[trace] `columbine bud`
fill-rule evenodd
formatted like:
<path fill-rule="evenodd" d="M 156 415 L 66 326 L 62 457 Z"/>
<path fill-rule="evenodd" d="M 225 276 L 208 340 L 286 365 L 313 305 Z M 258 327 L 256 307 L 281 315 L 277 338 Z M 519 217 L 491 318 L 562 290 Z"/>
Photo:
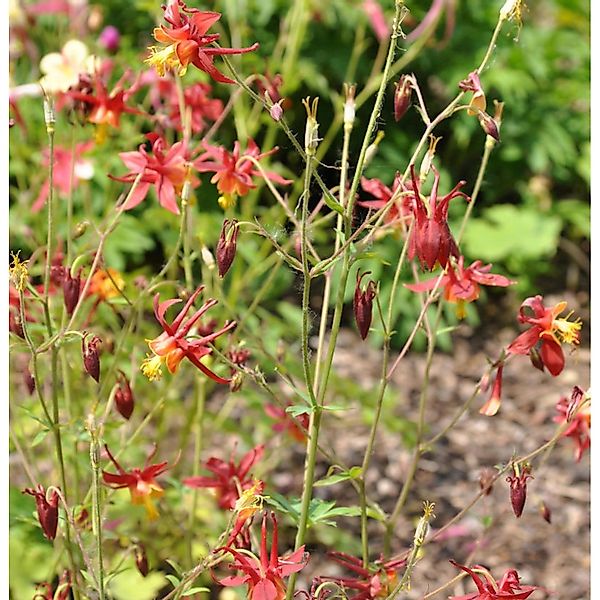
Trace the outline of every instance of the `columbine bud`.
<path fill-rule="evenodd" d="M 343 120 L 345 128 L 352 128 L 355 120 L 355 98 L 356 86 L 344 83 L 344 92 L 345 96 L 344 111 Z"/>
<path fill-rule="evenodd" d="M 314 155 L 319 142 L 318 133 L 318 129 L 319 125 L 316 118 L 319 98 L 317 97 L 313 99 L 312 106 L 310 103 L 310 97 L 306 97 L 308 98 L 301 100 L 306 109 L 307 113 L 307 119 L 305 133 L 305 152 L 310 156 Z"/>
<path fill-rule="evenodd" d="M 496 473 L 494 469 L 490 467 L 486 467 L 481 470 L 479 478 L 479 482 L 480 488 L 485 496 L 490 495 L 493 487 L 493 484 Z"/>
<path fill-rule="evenodd" d="M 575 413 L 578 409 L 584 397 L 585 393 L 583 389 L 578 386 L 574 386 L 571 395 L 567 408 L 565 416 L 567 422 L 571 422 Z"/>
<path fill-rule="evenodd" d="M 487 104 L 485 94 L 480 81 L 478 72 L 475 70 L 469 74 L 467 78 L 461 81 L 458 86 L 463 92 L 473 92 L 473 96 L 466 113 L 471 116 L 478 115 L 486 110 L 486 106 Z"/>
<path fill-rule="evenodd" d="M 376 136 L 374 142 L 369 145 L 366 150 L 365 155 L 364 166 L 368 165 L 372 160 L 378 151 L 378 147 L 382 139 L 384 138 L 385 134 L 383 131 L 379 131 Z"/>
<path fill-rule="evenodd" d="M 542 501 L 540 507 L 540 513 L 544 519 L 547 523 L 551 524 L 551 511 L 544 501 Z"/>
<path fill-rule="evenodd" d="M 26 364 L 23 370 L 23 380 L 28 391 L 31 396 L 35 390 L 35 381 L 29 368 Z"/>
<path fill-rule="evenodd" d="M 359 269 L 357 276 L 353 305 L 355 318 L 360 335 L 363 340 L 367 337 L 371 323 L 372 317 L 372 309 L 373 299 L 376 294 L 376 290 L 374 282 L 370 280 L 364 290 L 361 290 L 361 281 L 364 276 L 370 274 L 370 270 L 361 274 Z"/>
<path fill-rule="evenodd" d="M 80 222 L 76 225 L 76 226 L 72 236 L 73 241 L 74 240 L 80 238 L 87 230 L 89 226 L 89 221 L 85 220 Z"/>
<path fill-rule="evenodd" d="M 222 228 L 218 243 L 216 249 L 216 257 L 219 275 L 222 279 L 228 271 L 235 257 L 237 244 L 237 238 L 239 231 L 238 221 L 234 219 L 225 219 Z"/>
<path fill-rule="evenodd" d="M 62 283 L 64 304 L 68 315 L 71 316 L 79 300 L 81 289 L 81 279 L 80 272 L 76 277 L 72 277 L 70 269 L 66 269 L 64 273 Z"/>
<path fill-rule="evenodd" d="M 51 491 L 50 497 L 48 500 L 46 491 L 40 483 L 37 490 L 30 488 L 23 489 L 23 493 L 34 496 L 36 501 L 37 511 L 39 521 L 45 536 L 48 540 L 54 540 L 57 532 L 58 518 L 58 506 L 59 498 L 58 493 L 54 490 Z"/>
<path fill-rule="evenodd" d="M 411 104 L 412 93 L 413 89 L 412 80 L 411 76 L 404 74 L 396 84 L 396 89 L 394 95 L 394 120 L 397 122 L 405 115 Z"/>
<path fill-rule="evenodd" d="M 128 379 L 122 371 L 119 371 L 119 386 L 116 391 L 114 398 L 117 411 L 127 420 L 129 420 L 134 408 L 134 398 Z"/>
<path fill-rule="evenodd" d="M 506 481 L 510 484 L 510 499 L 514 514 L 518 519 L 521 515 L 526 501 L 527 485 L 527 479 L 532 478 L 531 472 L 531 468 L 527 463 L 520 468 L 517 464 L 513 464 L 513 469 L 514 475 L 506 477 Z"/>
<path fill-rule="evenodd" d="M 503 365 L 501 363 L 497 370 L 496 377 L 493 385 L 491 394 L 488 400 L 480 410 L 480 414 L 487 416 L 494 416 L 498 411 L 500 407 L 502 389 Z"/>
<path fill-rule="evenodd" d="M 494 119 L 488 114 L 483 111 L 479 113 L 478 118 L 480 124 L 485 133 L 492 138 L 497 142 L 500 142 L 499 130 L 497 125 Z"/>
<path fill-rule="evenodd" d="M 119 49 L 120 41 L 120 33 L 118 29 L 111 25 L 109 25 L 104 28 L 100 34 L 99 38 L 99 42 L 102 47 L 109 52 L 115 52 Z"/>
<path fill-rule="evenodd" d="M 544 364 L 541 357 L 539 352 L 536 348 L 532 348 L 529 352 L 529 356 L 532 366 L 540 371 L 544 372 Z"/>
<path fill-rule="evenodd" d="M 100 372 L 100 366 L 98 346 L 102 343 L 100 338 L 94 335 L 93 335 L 88 343 L 87 338 L 87 333 L 82 340 L 82 352 L 85 371 L 97 382 L 99 382 Z"/>
<path fill-rule="evenodd" d="M 148 562 L 146 553 L 145 548 L 142 544 L 136 544 L 134 549 L 135 559 L 136 565 L 138 570 L 143 577 L 147 576 L 149 571 Z"/>

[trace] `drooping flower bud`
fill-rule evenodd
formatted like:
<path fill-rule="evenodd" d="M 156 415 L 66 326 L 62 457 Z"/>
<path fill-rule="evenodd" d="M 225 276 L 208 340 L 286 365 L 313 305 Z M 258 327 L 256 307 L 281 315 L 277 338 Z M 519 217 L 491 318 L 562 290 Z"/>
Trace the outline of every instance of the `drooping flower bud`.
<path fill-rule="evenodd" d="M 527 479 L 532 478 L 530 465 L 526 464 L 521 467 L 517 464 L 513 464 L 513 471 L 514 475 L 509 476 L 505 479 L 510 485 L 510 499 L 514 514 L 518 518 L 521 516 L 523 511 L 526 500 L 527 488 Z"/>
<path fill-rule="evenodd" d="M 70 269 L 66 269 L 62 280 L 63 296 L 65 307 L 68 315 L 71 316 L 79 300 L 81 289 L 81 276 L 79 272 L 76 277 L 72 277 Z"/>
<path fill-rule="evenodd" d="M 544 501 L 542 501 L 540 507 L 540 513 L 541 515 L 547 523 L 551 524 L 551 511 Z"/>
<path fill-rule="evenodd" d="M 38 518 L 45 537 L 49 540 L 54 540 L 57 532 L 58 518 L 58 507 L 59 497 L 56 491 L 52 490 L 48 500 L 46 491 L 42 485 L 38 484 L 37 490 L 30 488 L 23 489 L 23 493 L 34 496 L 36 502 Z"/>
<path fill-rule="evenodd" d="M 134 397 L 128 379 L 122 371 L 119 371 L 119 386 L 116 391 L 114 398 L 117 411 L 127 420 L 129 420 L 134 408 Z"/>
<path fill-rule="evenodd" d="M 499 411 L 501 400 L 503 371 L 504 365 L 500 364 L 498 367 L 491 394 L 488 400 L 480 410 L 480 414 L 487 416 L 493 416 Z"/>
<path fill-rule="evenodd" d="M 419 174 L 419 180 L 422 184 L 428 175 L 431 169 L 432 163 L 435 156 L 436 150 L 437 145 L 442 138 L 430 135 L 430 141 L 428 149 L 423 158 L 420 165 Z"/>
<path fill-rule="evenodd" d="M 238 221 L 234 219 L 225 219 L 222 228 L 216 249 L 216 257 L 219 275 L 222 279 L 228 271 L 235 257 L 237 245 L 237 239 L 239 231 Z"/>
<path fill-rule="evenodd" d="M 87 333 L 82 340 L 82 352 L 85 371 L 97 382 L 99 382 L 100 372 L 100 366 L 98 346 L 102 343 L 100 338 L 94 335 L 87 342 Z"/>
<path fill-rule="evenodd" d="M 532 366 L 544 373 L 544 364 L 542 360 L 541 356 L 538 350 L 534 347 L 532 347 L 529 352 L 529 356 Z"/>
<path fill-rule="evenodd" d="M 490 467 L 486 467 L 481 470 L 479 478 L 479 482 L 480 488 L 484 493 L 485 496 L 490 495 L 493 487 L 493 484 L 496 473 L 494 469 Z"/>
<path fill-rule="evenodd" d="M 118 29 L 111 25 L 109 25 L 104 28 L 100 34 L 99 38 L 99 42 L 102 47 L 109 52 L 115 52 L 119 49 L 120 41 L 120 33 Z"/>
<path fill-rule="evenodd" d="M 385 132 L 381 130 L 377 133 L 374 141 L 368 146 L 365 155 L 364 166 L 368 165 L 372 160 L 378 152 L 378 148 L 380 143 L 385 136 Z"/>
<path fill-rule="evenodd" d="M 26 364 L 23 370 L 23 380 L 28 391 L 31 396 L 35 390 L 35 381 L 29 368 Z"/>
<path fill-rule="evenodd" d="M 372 308 L 373 300 L 376 294 L 376 285 L 371 279 L 364 290 L 361 289 L 361 282 L 362 278 L 370 273 L 370 270 L 361 274 L 359 269 L 357 276 L 353 306 L 355 318 L 360 335 L 363 340 L 367 337 L 372 319 Z"/>
<path fill-rule="evenodd" d="M 497 142 L 500 142 L 499 130 L 498 126 L 495 120 L 487 113 L 482 111 L 478 115 L 478 120 L 482 128 L 486 134 L 492 138 Z"/>
<path fill-rule="evenodd" d="M 411 105 L 411 101 L 413 88 L 411 76 L 404 74 L 396 84 L 396 89 L 394 95 L 394 120 L 397 122 L 405 115 Z"/>
<path fill-rule="evenodd" d="M 476 70 L 468 74 L 467 78 L 461 81 L 458 86 L 463 92 L 473 92 L 473 96 L 466 113 L 471 116 L 479 115 L 480 113 L 485 111 L 487 104 L 485 94 L 481 84 L 478 72 Z"/>
<path fill-rule="evenodd" d="M 136 544 L 134 550 L 136 566 L 141 575 L 144 577 L 148 576 L 149 571 L 147 555 L 145 549 L 145 547 L 141 544 Z"/>

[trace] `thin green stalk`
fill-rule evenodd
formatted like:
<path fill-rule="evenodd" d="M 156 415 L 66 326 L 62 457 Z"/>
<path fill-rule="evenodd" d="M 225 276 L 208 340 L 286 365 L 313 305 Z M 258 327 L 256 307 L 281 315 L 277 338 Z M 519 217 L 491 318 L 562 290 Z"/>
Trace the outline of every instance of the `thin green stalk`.
<path fill-rule="evenodd" d="M 194 434 L 194 447 L 193 470 L 192 474 L 194 477 L 199 475 L 203 436 L 203 427 L 204 411 L 206 395 L 206 378 L 201 378 L 196 380 L 196 399 L 194 413 L 192 418 Z M 192 504 L 189 516 L 187 532 L 187 538 L 188 553 L 190 568 L 194 566 L 192 548 L 193 540 L 196 534 L 195 529 L 195 525 L 198 495 L 198 489 L 194 488 L 192 496 Z"/>
<path fill-rule="evenodd" d="M 102 540 L 102 515 L 100 475 L 100 443 L 98 437 L 99 432 L 96 428 L 93 415 L 88 423 L 88 428 L 90 436 L 90 461 L 92 469 L 93 479 L 92 506 L 93 532 L 95 536 L 97 560 L 97 577 L 99 600 L 105 600 L 103 555 Z"/>

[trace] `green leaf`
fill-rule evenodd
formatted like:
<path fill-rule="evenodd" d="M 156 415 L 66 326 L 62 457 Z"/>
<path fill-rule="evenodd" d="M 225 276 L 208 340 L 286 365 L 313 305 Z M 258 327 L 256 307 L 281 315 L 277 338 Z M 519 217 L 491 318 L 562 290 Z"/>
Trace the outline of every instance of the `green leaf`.
<path fill-rule="evenodd" d="M 333 485 L 341 482 L 355 479 L 361 476 L 362 472 L 362 468 L 358 466 L 353 467 L 347 471 L 343 471 L 337 474 L 330 474 L 334 469 L 339 468 L 334 465 L 328 471 L 328 475 L 322 479 L 319 480 L 314 483 L 314 487 L 323 487 Z"/>
<path fill-rule="evenodd" d="M 184 597 L 190 596 L 196 593 L 205 592 L 210 593 L 210 589 L 206 587 L 193 587 L 188 590 L 182 594 L 180 596 Z"/>
<path fill-rule="evenodd" d="M 303 404 L 300 405 L 293 405 L 286 407 L 285 411 L 290 414 L 294 417 L 297 417 L 304 414 L 312 414 L 313 410 L 313 407 Z"/>

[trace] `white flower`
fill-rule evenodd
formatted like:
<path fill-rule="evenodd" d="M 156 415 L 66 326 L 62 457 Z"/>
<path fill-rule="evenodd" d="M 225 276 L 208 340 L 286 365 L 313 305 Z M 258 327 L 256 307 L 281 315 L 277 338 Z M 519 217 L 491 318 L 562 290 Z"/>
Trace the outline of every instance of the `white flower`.
<path fill-rule="evenodd" d="M 40 62 L 40 70 L 45 76 L 39 81 L 45 91 L 50 93 L 65 92 L 72 86 L 78 83 L 80 73 L 92 73 L 97 65 L 97 60 L 93 55 L 89 55 L 87 47 L 83 42 L 74 39 L 68 41 L 63 47 L 61 53 L 51 53 L 44 56 Z"/>

